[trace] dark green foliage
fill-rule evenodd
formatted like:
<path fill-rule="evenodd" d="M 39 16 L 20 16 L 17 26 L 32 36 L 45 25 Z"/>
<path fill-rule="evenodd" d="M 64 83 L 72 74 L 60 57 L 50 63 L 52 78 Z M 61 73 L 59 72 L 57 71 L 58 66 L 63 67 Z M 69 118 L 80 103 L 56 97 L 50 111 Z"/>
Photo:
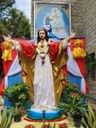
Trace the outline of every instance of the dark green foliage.
<path fill-rule="evenodd" d="M 87 105 L 87 111 L 85 112 L 85 116 L 86 117 L 82 118 L 82 123 L 84 127 L 85 128 L 96 128 L 96 114 L 92 107 L 88 102 Z"/>
<path fill-rule="evenodd" d="M 85 108 L 86 104 L 84 103 L 83 102 L 84 98 L 85 100 L 85 96 L 83 92 L 79 90 L 78 85 L 77 84 L 73 84 L 73 85 L 69 82 L 67 82 L 63 90 L 61 98 L 61 101 L 58 106 L 66 112 L 64 113 L 69 113 L 73 118 L 77 117 L 76 118 L 80 117 L 79 118 L 83 116 L 86 109 L 86 106 Z"/>
<path fill-rule="evenodd" d="M 0 17 L 1 19 L 3 15 L 4 16 L 6 13 L 4 11 L 11 7 L 12 7 L 12 6 L 15 2 L 15 0 L 0 0 Z"/>
<path fill-rule="evenodd" d="M 12 116 L 13 115 L 15 120 L 13 121 L 17 121 L 16 122 L 21 120 L 21 118 L 17 118 L 22 116 L 20 115 L 23 115 L 27 110 L 25 112 L 24 107 L 24 106 L 29 99 L 28 90 L 29 92 L 29 87 L 23 83 L 17 83 L 13 86 L 10 86 L 6 89 L 3 91 L 5 96 L 6 96 L 11 103 L 12 103 L 13 107 L 7 107 L 7 109 L 9 113 L 12 112 Z"/>
<path fill-rule="evenodd" d="M 12 8 L 12 6 L 15 2 L 15 0 L 1 0 L 0 3 L 0 41 L 3 41 L 2 35 L 4 35 L 8 36 L 8 33 L 11 37 L 15 38 L 19 38 L 30 39 L 31 36 L 30 31 L 30 26 L 29 21 L 24 14 L 24 13 L 19 10 L 15 8 Z"/>
<path fill-rule="evenodd" d="M 82 101 L 85 97 L 85 95 L 83 91 L 80 91 L 80 90 L 77 84 L 72 84 L 68 81 L 67 81 L 62 92 L 61 98 L 61 102 L 68 103 L 70 102 L 71 98 L 75 97 L 76 96 L 77 96 L 77 100 L 80 99 L 82 99 Z"/>
<path fill-rule="evenodd" d="M 5 25 L 3 21 L 6 20 L 3 18 L 7 15 L 9 7 L 10 8 L 12 8 L 12 6 L 15 2 L 15 0 L 0 0 L 0 41 L 3 41 L 2 34 L 3 34 L 7 35 L 9 32 L 9 31 L 5 26 Z"/>
<path fill-rule="evenodd" d="M 5 16 L 0 22 L 0 35 L 8 35 L 8 34 L 14 38 L 23 38 L 30 39 L 30 26 L 29 21 L 24 14 L 24 13 L 14 8 L 10 8 L 12 9 L 9 9 L 7 15 L 5 15 Z"/>
<path fill-rule="evenodd" d="M 14 107 L 19 107 L 24 106 L 29 99 L 28 90 L 29 92 L 29 87 L 27 86 L 23 83 L 16 83 L 15 86 L 10 86 L 6 89 L 4 91 L 5 96 L 7 97 L 9 101 L 13 104 Z"/>

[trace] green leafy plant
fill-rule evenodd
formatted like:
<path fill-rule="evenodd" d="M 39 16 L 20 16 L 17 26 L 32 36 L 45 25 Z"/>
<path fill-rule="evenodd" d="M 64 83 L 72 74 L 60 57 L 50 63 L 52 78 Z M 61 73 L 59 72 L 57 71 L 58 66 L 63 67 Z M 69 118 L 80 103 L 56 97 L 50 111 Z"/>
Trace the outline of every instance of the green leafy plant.
<path fill-rule="evenodd" d="M 7 114 L 7 109 L 5 107 L 5 109 L 0 111 L 0 128 L 10 128 L 10 127 L 12 123 L 12 119 L 13 115 L 11 111 L 10 114 Z"/>
<path fill-rule="evenodd" d="M 85 128 L 96 128 L 96 114 L 91 105 L 89 104 L 91 103 L 87 103 L 87 111 L 85 112 L 85 116 L 86 117 L 82 118 L 82 123 Z"/>
<path fill-rule="evenodd" d="M 86 105 L 87 104 L 83 103 L 83 101 L 85 97 L 84 93 L 81 91 L 79 89 L 77 84 L 71 84 L 69 81 L 67 82 L 66 83 L 62 93 L 61 100 L 61 101 L 58 106 L 59 106 L 59 108 L 64 110 L 66 114 L 67 113 L 68 113 L 72 116 L 70 117 L 76 118 L 74 117 L 79 118 L 83 116 L 86 109 Z"/>
<path fill-rule="evenodd" d="M 21 121 L 21 117 L 27 113 L 27 110 L 24 109 L 24 107 L 13 107 L 8 106 L 6 107 L 7 109 L 7 113 L 10 114 L 11 112 L 14 118 L 15 123 L 16 122 L 20 122 Z"/>
<path fill-rule="evenodd" d="M 24 106 L 29 99 L 28 90 L 29 92 L 29 87 L 23 83 L 15 83 L 15 85 L 14 86 L 10 86 L 7 88 L 3 90 L 5 91 L 3 91 L 5 96 L 6 96 L 11 103 L 12 103 L 13 107 L 19 107 Z"/>
<path fill-rule="evenodd" d="M 29 99 L 29 93 L 28 95 L 29 87 L 23 83 L 17 83 L 13 86 L 10 86 L 2 92 L 4 92 L 4 94 L 12 104 L 13 105 L 12 109 L 11 107 L 8 108 L 10 113 L 11 110 L 13 117 L 14 115 L 14 120 L 15 122 L 19 122 L 21 119 L 21 117 L 24 112 L 24 106 Z"/>
<path fill-rule="evenodd" d="M 10 107 L 8 106 L 7 108 L 7 112 L 10 113 L 11 112 L 13 116 L 18 115 L 22 115 L 26 113 L 28 111 L 24 110 L 24 107 Z"/>

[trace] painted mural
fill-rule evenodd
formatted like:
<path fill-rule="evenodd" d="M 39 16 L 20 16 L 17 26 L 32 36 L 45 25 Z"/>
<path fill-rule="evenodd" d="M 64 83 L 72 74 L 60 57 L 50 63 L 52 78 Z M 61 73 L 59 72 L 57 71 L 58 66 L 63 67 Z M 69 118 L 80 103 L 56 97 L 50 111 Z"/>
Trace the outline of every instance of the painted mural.
<path fill-rule="evenodd" d="M 66 38 L 70 33 L 70 19 L 69 8 L 69 4 L 55 4 L 49 3 L 51 4 L 41 3 L 35 3 L 35 29 L 34 27 L 35 32 L 34 34 L 36 38 L 37 34 L 36 36 L 38 29 L 40 29 L 42 27 L 49 27 L 51 28 L 51 32 L 56 36 L 60 38 Z"/>

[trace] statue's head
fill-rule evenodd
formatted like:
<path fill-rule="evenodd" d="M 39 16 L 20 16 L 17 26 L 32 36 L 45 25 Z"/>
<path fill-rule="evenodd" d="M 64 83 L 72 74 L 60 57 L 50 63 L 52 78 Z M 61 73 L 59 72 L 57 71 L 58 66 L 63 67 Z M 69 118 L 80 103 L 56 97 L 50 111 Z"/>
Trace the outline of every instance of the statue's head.
<path fill-rule="evenodd" d="M 37 41 L 38 42 L 40 42 L 41 40 L 45 40 L 44 39 L 48 42 L 49 37 L 48 36 L 47 30 L 44 28 L 42 28 L 38 30 Z"/>

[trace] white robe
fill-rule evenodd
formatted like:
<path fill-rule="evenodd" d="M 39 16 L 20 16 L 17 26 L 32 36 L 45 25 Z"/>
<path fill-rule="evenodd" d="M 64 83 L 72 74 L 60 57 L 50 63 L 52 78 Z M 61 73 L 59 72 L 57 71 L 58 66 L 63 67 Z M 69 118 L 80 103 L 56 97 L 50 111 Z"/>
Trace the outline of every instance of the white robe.
<path fill-rule="evenodd" d="M 38 55 L 36 56 L 35 65 L 34 80 L 33 84 L 34 86 L 34 104 L 33 106 L 35 107 L 46 108 L 46 107 L 50 109 L 54 107 L 55 105 L 55 101 L 54 86 L 53 77 L 52 66 L 50 62 L 50 60 L 48 54 L 45 57 L 45 62 L 46 63 L 42 64 L 42 59 L 40 55 Z"/>

